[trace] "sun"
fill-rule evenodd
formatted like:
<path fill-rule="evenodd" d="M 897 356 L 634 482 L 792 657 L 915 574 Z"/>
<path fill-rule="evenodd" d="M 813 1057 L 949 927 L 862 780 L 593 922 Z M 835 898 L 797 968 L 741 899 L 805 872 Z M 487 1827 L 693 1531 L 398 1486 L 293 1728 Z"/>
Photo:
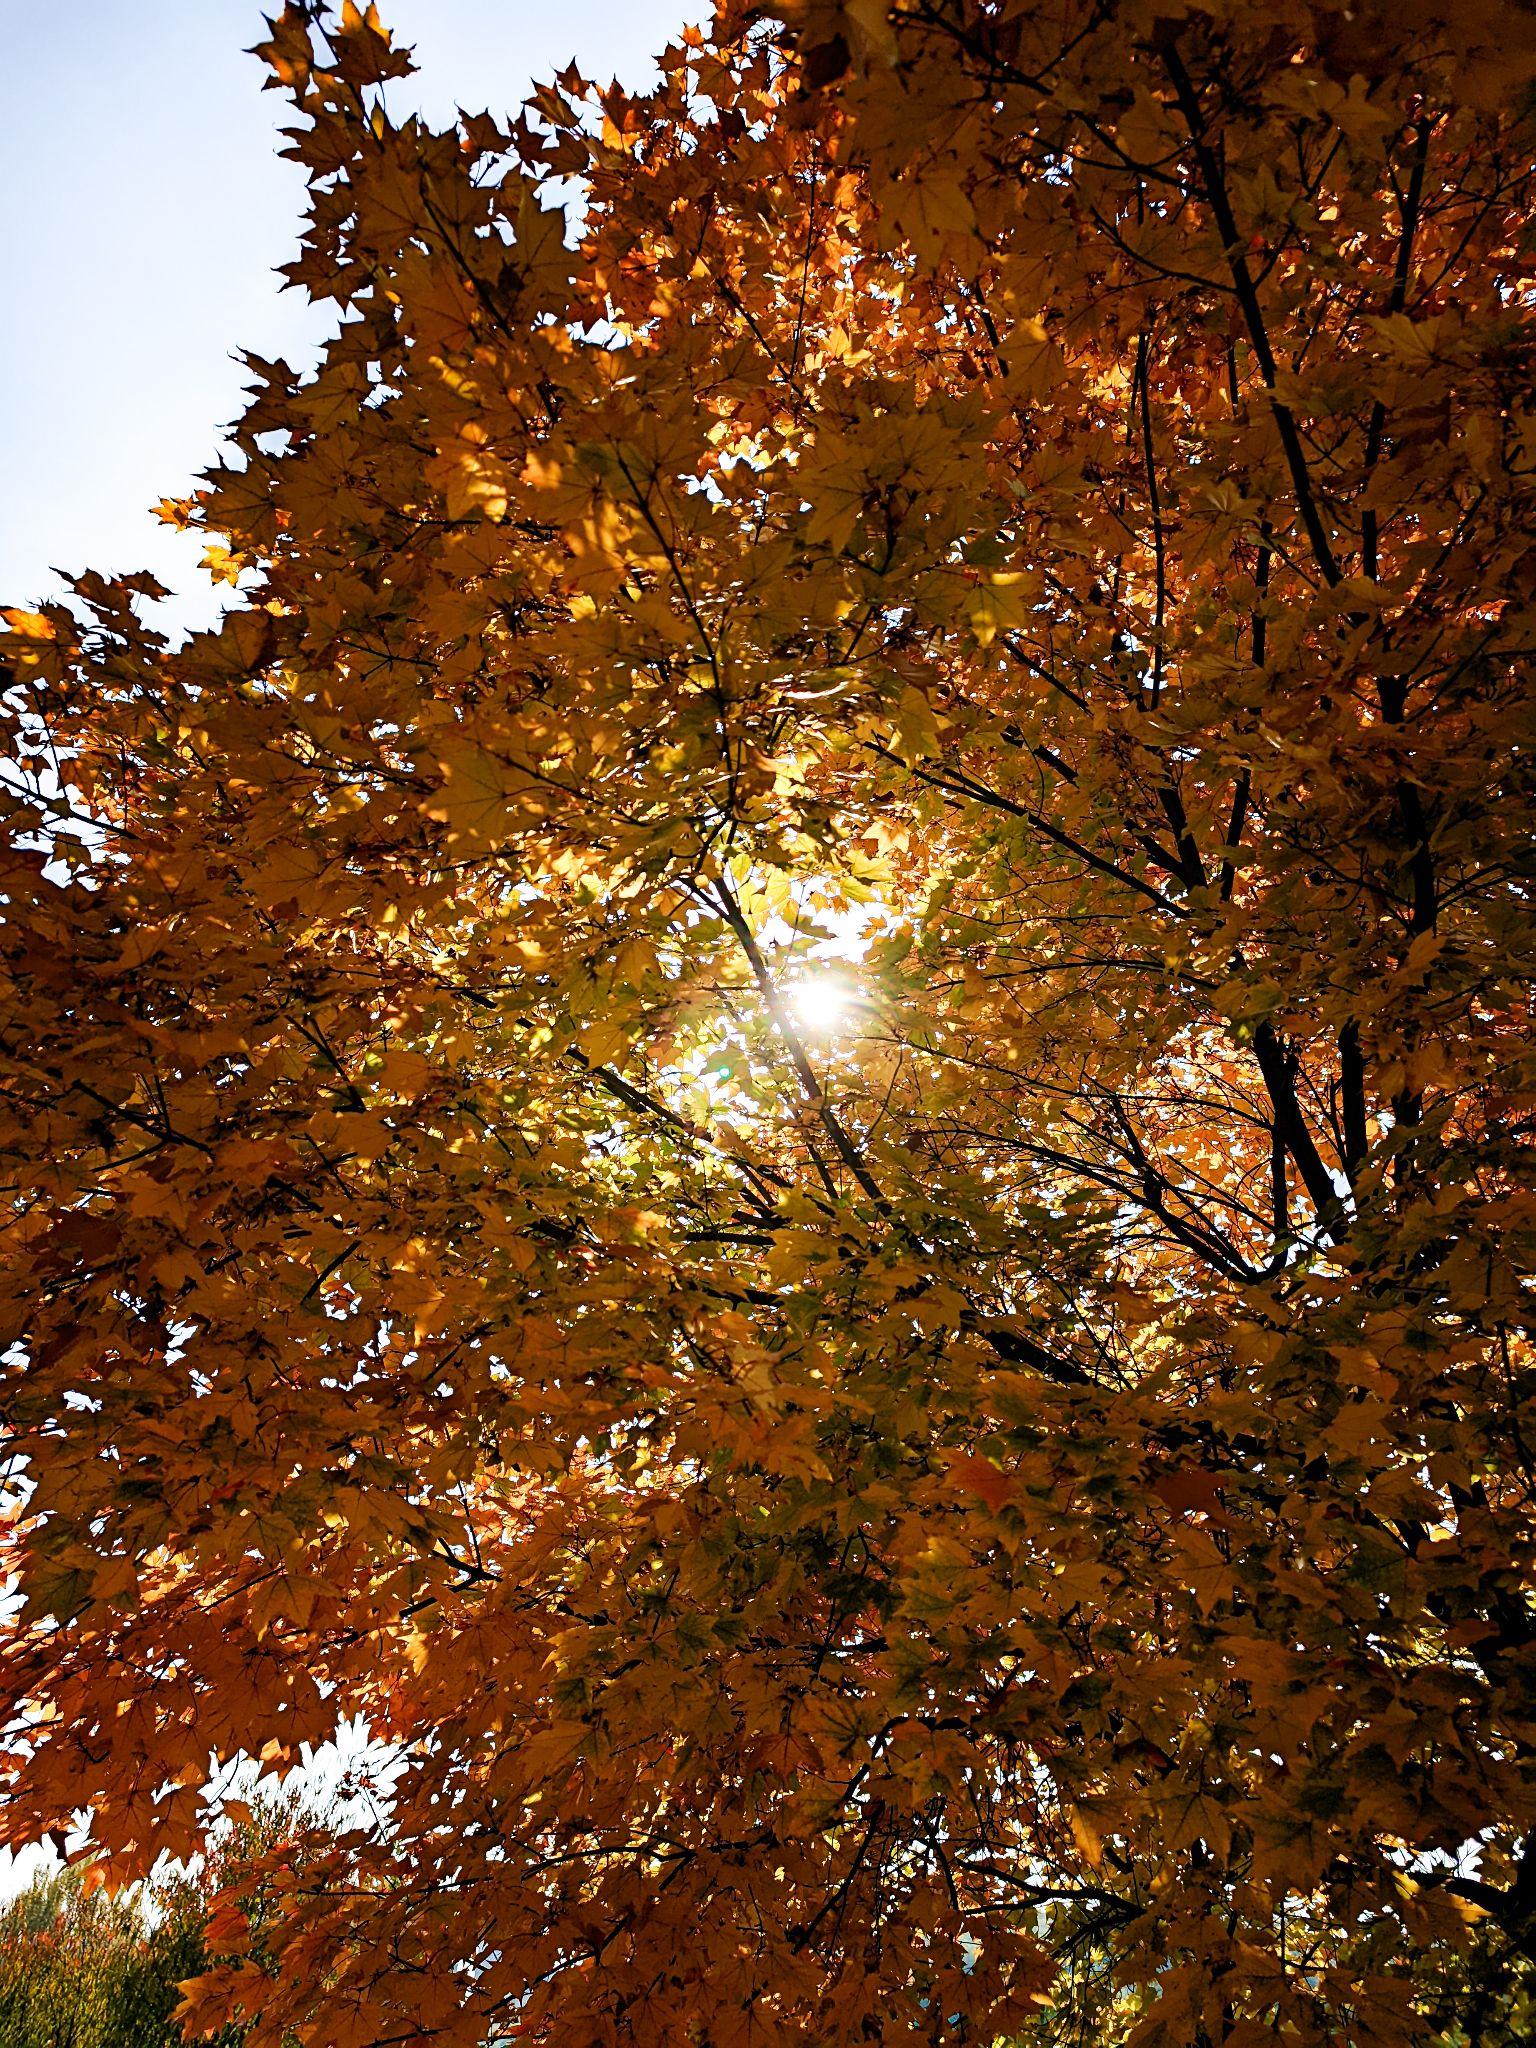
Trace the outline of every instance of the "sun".
<path fill-rule="evenodd" d="M 790 1005 L 797 1021 L 807 1032 L 819 1036 L 831 1035 L 847 1024 L 855 1005 L 855 993 L 848 981 L 838 974 L 819 974 L 796 981 L 788 991 Z"/>

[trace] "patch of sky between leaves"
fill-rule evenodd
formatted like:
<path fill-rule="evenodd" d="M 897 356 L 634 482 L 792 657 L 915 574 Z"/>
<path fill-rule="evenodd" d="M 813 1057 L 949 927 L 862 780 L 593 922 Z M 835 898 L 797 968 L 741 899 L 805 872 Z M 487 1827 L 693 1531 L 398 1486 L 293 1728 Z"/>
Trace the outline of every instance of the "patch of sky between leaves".
<path fill-rule="evenodd" d="M 285 360 L 301 376 L 314 372 L 338 323 L 331 310 L 283 289 L 270 264 L 296 255 L 305 205 L 295 166 L 276 163 L 290 109 L 274 93 L 262 102 L 260 65 L 240 51 L 265 33 L 258 0 L 220 11 L 214 44 L 205 17 L 184 21 L 185 0 L 167 0 L 162 14 L 132 32 L 114 15 L 90 45 L 101 75 L 80 82 L 92 117 L 50 180 L 28 161 L 28 179 L 13 183 L 5 225 L 24 253 L 18 290 L 24 294 L 29 265 L 42 276 L 55 216 L 45 195 L 73 176 L 122 196 L 112 246 L 90 262 L 94 306 L 111 283 L 109 256 L 135 278 L 135 290 L 118 292 L 112 350 L 93 380 L 107 411 L 86 390 L 61 409 L 61 349 L 33 322 L 17 322 L 6 353 L 13 409 L 12 482 L 33 511 L 0 536 L 0 602 L 25 606 L 64 598 L 67 578 L 90 564 L 113 576 L 149 569 L 167 595 L 141 601 L 143 618 L 173 639 L 215 625 L 242 589 L 213 579 L 200 562 L 205 536 L 162 526 L 149 507 L 196 486 L 184 462 L 234 462 L 218 416 L 230 378 L 220 359 L 243 366 L 245 350 Z M 644 92 L 660 79 L 654 56 L 711 11 L 683 0 L 571 0 L 559 11 L 508 10 L 500 0 L 391 0 L 380 10 L 399 47 L 412 50 L 420 69 L 383 94 L 393 122 L 415 115 L 440 130 L 484 105 L 501 121 L 515 116 L 536 84 L 573 61 L 584 75 Z M 39 16 L 12 54 L 23 85 L 30 65 L 44 100 L 56 74 L 92 61 Z M 133 173 L 160 118 L 181 142 L 141 191 Z M 199 261 L 214 189 L 223 195 L 241 232 Z M 545 205 L 565 212 L 568 240 L 579 232 L 585 196 L 574 179 L 548 183 Z M 74 130 L 55 122 L 34 134 L 24 119 L 9 138 L 12 148 L 62 147 Z M 187 62 L 197 64 L 197 116 L 191 126 L 171 116 Z M 48 329 L 72 335 L 77 324 L 67 276 Z M 143 258 L 170 295 L 151 305 L 140 286 Z M 228 299 L 229 332 L 210 328 L 208 306 Z M 27 413 L 51 421 L 45 445 L 20 423 Z M 71 487 L 83 465 L 94 481 L 88 494 Z M 116 397 L 139 387 L 145 399 L 128 407 Z"/>

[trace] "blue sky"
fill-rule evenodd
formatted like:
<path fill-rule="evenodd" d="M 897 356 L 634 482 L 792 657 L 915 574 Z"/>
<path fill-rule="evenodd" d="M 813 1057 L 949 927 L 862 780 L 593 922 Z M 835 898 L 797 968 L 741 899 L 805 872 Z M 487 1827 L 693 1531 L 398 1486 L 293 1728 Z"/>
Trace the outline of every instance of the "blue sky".
<path fill-rule="evenodd" d="M 231 352 L 241 347 L 298 361 L 323 331 L 321 316 L 271 275 L 292 254 L 304 193 L 299 170 L 275 157 L 285 100 L 261 91 L 262 67 L 243 52 L 264 34 L 259 0 L 15 0 L 6 17 L 7 119 L 0 127 L 0 270 L 6 310 L 0 329 L 0 603 L 28 603 L 59 591 L 53 568 L 151 569 L 179 594 L 172 616 L 196 624 L 218 607 L 197 568 L 200 544 L 160 527 L 146 509 L 160 496 L 182 494 L 216 450 L 219 426 L 239 413 L 242 376 Z M 652 75 L 648 58 L 705 7 L 692 0 L 382 0 L 383 19 L 417 54 L 422 71 L 400 94 L 444 124 L 458 104 L 507 112 L 530 86 L 574 57 L 588 75 L 638 85 Z"/>

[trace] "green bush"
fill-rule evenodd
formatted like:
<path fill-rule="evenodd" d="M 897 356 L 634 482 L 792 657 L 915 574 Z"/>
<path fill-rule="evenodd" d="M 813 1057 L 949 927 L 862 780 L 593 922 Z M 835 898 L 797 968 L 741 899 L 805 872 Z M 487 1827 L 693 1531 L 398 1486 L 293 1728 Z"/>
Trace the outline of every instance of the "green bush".
<path fill-rule="evenodd" d="M 0 1911 L 0 2048 L 183 2048 L 183 2033 L 173 2018 L 181 1981 L 204 1968 L 203 1919 L 197 1888 L 185 1881 L 156 1889 L 152 1904 L 141 1894 L 87 1893 L 76 1873 L 66 1872 L 36 1880 L 30 1889 Z M 239 2040 L 237 2031 L 219 2036 L 220 2048 Z"/>

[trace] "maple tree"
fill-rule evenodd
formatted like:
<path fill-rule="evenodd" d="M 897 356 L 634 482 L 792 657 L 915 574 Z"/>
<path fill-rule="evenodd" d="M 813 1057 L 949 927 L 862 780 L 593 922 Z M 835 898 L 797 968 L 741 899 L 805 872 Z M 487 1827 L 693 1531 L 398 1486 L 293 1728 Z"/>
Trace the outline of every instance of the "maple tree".
<path fill-rule="evenodd" d="M 287 7 L 263 45 L 313 197 L 295 281 L 340 314 L 313 374 L 262 361 L 229 457 L 185 505 L 236 598 L 220 626 L 174 645 L 138 616 L 146 579 L 78 578 L 73 602 L 7 615 L 14 754 L 4 902 L 5 1424 L 23 1477 L 7 1541 L 24 1606 L 5 1647 L 7 1840 L 90 1818 L 91 1852 L 115 1881 L 198 1845 L 209 1751 L 286 1762 L 355 1713 L 395 1752 L 387 1819 L 265 1876 L 280 1904 L 258 1953 L 235 1906 L 216 1912 L 187 2024 L 336 2044 L 1125 2041 L 1148 2047 L 1520 2039 L 1536 1942 L 1530 1055 L 1536 23 L 1492 1 L 728 0 L 637 95 L 562 74 L 508 124 L 480 114 L 439 135 L 385 105 L 407 63 L 372 12 Z"/>

